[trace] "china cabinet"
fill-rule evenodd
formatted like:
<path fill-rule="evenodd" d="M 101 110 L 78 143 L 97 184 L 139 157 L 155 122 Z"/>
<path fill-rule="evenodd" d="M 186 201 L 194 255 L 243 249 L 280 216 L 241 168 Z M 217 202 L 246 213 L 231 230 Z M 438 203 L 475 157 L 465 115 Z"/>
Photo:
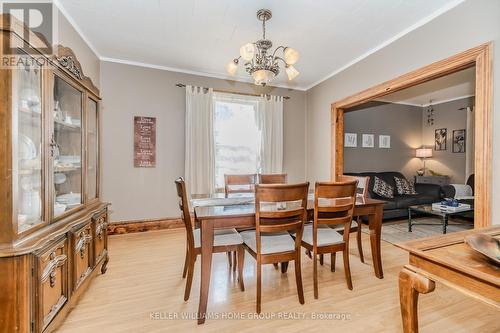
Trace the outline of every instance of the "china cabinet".
<path fill-rule="evenodd" d="M 71 49 L 59 45 L 54 48 L 53 55 L 45 55 L 37 52 L 37 47 L 44 42 L 8 15 L 2 15 L 0 30 L 2 64 L 0 71 L 0 286 L 0 332 L 49 332 L 55 329 L 75 304 L 90 282 L 100 272 L 105 273 L 108 260 L 107 243 L 108 205 L 100 200 L 99 185 L 100 162 L 99 155 L 99 91 L 84 74 L 80 64 Z"/>

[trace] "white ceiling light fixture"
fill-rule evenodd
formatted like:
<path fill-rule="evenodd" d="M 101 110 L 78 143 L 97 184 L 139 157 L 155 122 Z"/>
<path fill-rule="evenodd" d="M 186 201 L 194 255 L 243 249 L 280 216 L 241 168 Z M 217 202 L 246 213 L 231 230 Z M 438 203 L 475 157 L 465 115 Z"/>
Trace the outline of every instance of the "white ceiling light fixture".
<path fill-rule="evenodd" d="M 261 39 L 253 43 L 246 43 L 240 49 L 240 57 L 234 59 L 226 65 L 227 72 L 231 75 L 235 75 L 240 58 L 245 61 L 244 65 L 248 74 L 252 76 L 255 84 L 264 86 L 270 83 L 280 72 L 279 61 L 282 61 L 285 66 L 285 70 L 290 81 L 299 75 L 299 71 L 293 66 L 299 59 L 299 53 L 295 50 L 286 46 L 279 46 L 271 53 L 272 42 L 266 38 L 266 29 L 265 24 L 272 16 L 272 12 L 267 9 L 260 9 L 257 13 L 257 17 L 262 23 L 263 35 Z M 283 57 L 276 55 L 278 50 L 282 50 Z"/>

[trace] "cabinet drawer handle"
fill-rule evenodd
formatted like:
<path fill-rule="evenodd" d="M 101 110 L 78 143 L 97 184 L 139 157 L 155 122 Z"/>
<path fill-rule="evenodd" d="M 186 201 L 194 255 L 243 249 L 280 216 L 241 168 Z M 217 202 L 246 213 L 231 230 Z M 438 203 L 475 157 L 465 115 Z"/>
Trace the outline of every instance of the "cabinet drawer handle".
<path fill-rule="evenodd" d="M 42 284 L 46 282 L 48 278 L 49 279 L 50 287 L 52 288 L 55 286 L 56 280 L 57 271 L 56 270 L 57 268 L 62 266 L 66 263 L 67 259 L 67 256 L 63 254 L 61 255 L 57 255 L 55 251 L 50 254 L 50 259 L 42 273 L 40 280 Z"/>
<path fill-rule="evenodd" d="M 107 224 L 104 218 L 102 217 L 97 220 L 96 229 L 96 236 L 100 239 L 98 240 L 102 240 L 105 228 L 107 227 Z"/>
<path fill-rule="evenodd" d="M 80 252 L 80 256 L 82 260 L 83 259 L 85 255 L 86 249 L 86 245 L 90 243 L 93 237 L 85 232 L 81 232 L 79 235 L 79 237 L 78 241 L 75 246 L 75 252 Z"/>

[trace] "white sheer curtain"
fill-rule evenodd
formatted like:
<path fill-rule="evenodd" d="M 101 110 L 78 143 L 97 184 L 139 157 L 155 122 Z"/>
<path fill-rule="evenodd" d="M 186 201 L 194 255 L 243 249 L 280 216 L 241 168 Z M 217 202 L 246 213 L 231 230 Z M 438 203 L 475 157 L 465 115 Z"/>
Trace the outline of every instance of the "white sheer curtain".
<path fill-rule="evenodd" d="M 261 163 L 261 173 L 281 173 L 283 170 L 283 96 L 270 96 L 262 95 L 259 100 L 259 104 L 257 112 L 257 123 L 262 135 L 261 140 L 261 149 L 260 153 Z"/>
<path fill-rule="evenodd" d="M 213 105 L 213 89 L 204 90 L 204 88 L 186 85 L 186 112 L 185 135 L 185 178 L 189 193 L 194 194 L 205 194 L 214 192 L 214 146 L 213 123 L 214 106 Z"/>
<path fill-rule="evenodd" d="M 474 174 L 475 164 L 474 166 L 475 160 L 475 139 L 474 141 L 475 135 L 475 108 L 467 107 L 467 117 L 466 140 L 466 161 L 465 182 L 471 174 Z"/>

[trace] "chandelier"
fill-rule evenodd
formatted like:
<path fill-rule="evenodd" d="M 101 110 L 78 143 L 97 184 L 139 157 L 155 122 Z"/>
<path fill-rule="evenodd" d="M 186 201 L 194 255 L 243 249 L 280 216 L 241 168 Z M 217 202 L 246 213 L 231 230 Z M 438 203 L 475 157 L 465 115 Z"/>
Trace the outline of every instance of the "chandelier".
<path fill-rule="evenodd" d="M 260 9 L 257 13 L 257 17 L 262 23 L 262 31 L 263 29 L 262 39 L 252 43 L 247 43 L 240 48 L 240 56 L 229 62 L 226 66 L 227 71 L 231 76 L 236 73 L 240 59 L 243 59 L 246 72 L 253 77 L 255 84 L 264 86 L 270 83 L 280 72 L 279 61 L 283 62 L 288 78 L 290 81 L 299 75 L 299 71 L 293 66 L 299 58 L 299 53 L 295 50 L 286 46 L 279 46 L 273 52 L 271 49 L 273 45 L 270 39 L 266 39 L 266 23 L 272 16 L 272 12 L 267 9 Z M 277 53 L 281 49 L 283 57 L 278 56 Z"/>

